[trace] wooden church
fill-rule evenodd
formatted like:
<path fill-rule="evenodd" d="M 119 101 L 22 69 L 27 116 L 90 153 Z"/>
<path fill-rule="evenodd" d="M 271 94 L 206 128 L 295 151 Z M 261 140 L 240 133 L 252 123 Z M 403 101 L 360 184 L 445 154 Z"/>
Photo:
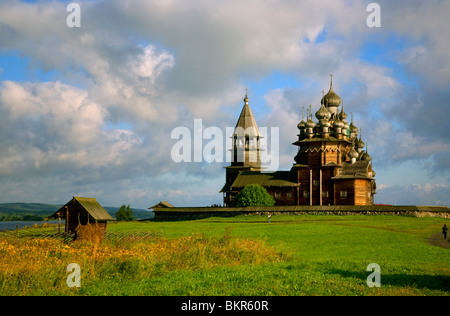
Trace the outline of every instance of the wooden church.
<path fill-rule="evenodd" d="M 310 105 L 306 117 L 302 114 L 302 120 L 297 126 L 299 130 L 298 139 L 293 145 L 298 146 L 298 152 L 294 159 L 294 163 L 290 171 L 279 171 L 272 173 L 262 172 L 260 153 L 260 140 L 261 136 L 249 105 L 249 98 L 245 96 L 243 108 L 237 123 L 233 137 L 233 148 L 234 154 L 231 166 L 226 167 L 226 181 L 222 190 L 224 201 L 224 206 L 231 206 L 233 198 L 248 184 L 260 184 L 274 197 L 277 205 L 373 205 L 376 191 L 375 174 L 372 168 L 372 159 L 368 152 L 365 144 L 361 138 L 360 132 L 354 124 L 353 120 L 348 124 L 341 98 L 333 90 L 332 75 L 328 94 L 322 93 L 321 106 L 315 114 L 316 122 L 314 121 Z"/>

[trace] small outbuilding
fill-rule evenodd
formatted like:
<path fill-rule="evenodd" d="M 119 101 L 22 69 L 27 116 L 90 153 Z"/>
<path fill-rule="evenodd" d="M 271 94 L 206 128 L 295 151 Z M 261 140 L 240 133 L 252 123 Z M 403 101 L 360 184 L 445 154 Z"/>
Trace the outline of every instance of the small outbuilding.
<path fill-rule="evenodd" d="M 114 220 L 102 206 L 97 202 L 95 198 L 75 197 L 72 199 L 52 215 L 49 218 L 61 219 L 65 219 L 65 233 L 74 234 L 76 239 L 81 226 L 88 226 L 93 223 L 102 233 L 102 238 L 106 232 L 107 222 Z"/>
<path fill-rule="evenodd" d="M 174 206 L 170 203 L 166 201 L 162 201 L 157 204 L 153 206 L 149 207 L 149 209 L 154 209 L 152 210 L 159 208 L 173 208 Z"/>

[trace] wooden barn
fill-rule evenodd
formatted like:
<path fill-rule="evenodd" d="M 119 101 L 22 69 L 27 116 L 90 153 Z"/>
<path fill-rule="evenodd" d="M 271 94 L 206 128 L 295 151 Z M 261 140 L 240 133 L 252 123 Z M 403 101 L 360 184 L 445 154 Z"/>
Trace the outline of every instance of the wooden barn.
<path fill-rule="evenodd" d="M 49 218 L 61 219 L 65 219 L 65 233 L 74 234 L 76 240 L 79 236 L 80 228 L 94 225 L 101 233 L 101 240 L 106 232 L 107 222 L 114 220 L 101 205 L 97 202 L 95 198 L 74 197 L 72 199 L 52 215 Z"/>

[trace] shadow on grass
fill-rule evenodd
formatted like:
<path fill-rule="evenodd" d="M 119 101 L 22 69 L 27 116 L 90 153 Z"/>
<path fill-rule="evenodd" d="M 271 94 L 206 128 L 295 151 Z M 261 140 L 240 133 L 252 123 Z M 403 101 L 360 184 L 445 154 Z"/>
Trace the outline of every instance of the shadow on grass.
<path fill-rule="evenodd" d="M 383 271 L 381 271 L 381 286 L 385 285 L 398 286 L 408 286 L 423 289 L 435 290 L 439 290 L 443 291 L 450 292 L 450 276 L 446 275 L 431 275 L 387 274 L 383 274 Z M 367 279 L 371 272 L 356 272 L 337 269 L 329 269 L 326 273 L 342 275 L 342 277 L 355 278 L 361 279 L 361 281 L 365 283 Z"/>

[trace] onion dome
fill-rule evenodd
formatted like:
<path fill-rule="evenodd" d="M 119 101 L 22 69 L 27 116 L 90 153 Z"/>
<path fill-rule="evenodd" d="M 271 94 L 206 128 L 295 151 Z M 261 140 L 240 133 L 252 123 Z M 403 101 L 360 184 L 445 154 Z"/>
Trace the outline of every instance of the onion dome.
<path fill-rule="evenodd" d="M 310 117 L 308 121 L 306 123 L 306 127 L 309 128 L 314 128 L 316 124 L 314 122 L 312 119 L 312 117 Z"/>
<path fill-rule="evenodd" d="M 315 114 L 315 115 L 318 120 L 329 120 L 331 117 L 331 112 L 322 104 L 320 108 Z"/>
<path fill-rule="evenodd" d="M 342 109 L 339 115 L 341 121 L 345 121 L 348 116 L 347 115 L 344 111 L 343 100 L 342 103 Z"/>
<path fill-rule="evenodd" d="M 311 105 L 309 105 L 309 109 L 310 108 L 308 112 L 308 116 L 306 117 L 309 117 L 308 121 L 306 123 L 306 127 L 309 128 L 314 128 L 316 124 L 314 122 L 312 119 L 312 116 Z"/>
<path fill-rule="evenodd" d="M 344 124 L 340 119 L 338 115 L 335 121 L 334 120 L 333 126 L 336 128 L 341 128 L 345 125 Z"/>
<path fill-rule="evenodd" d="M 298 129 L 300 130 L 306 128 L 306 122 L 304 120 L 304 107 L 302 107 L 302 120 L 297 126 Z"/>
<path fill-rule="evenodd" d="M 306 123 L 302 118 L 302 120 L 297 126 L 298 129 L 300 130 L 306 128 Z"/>
<path fill-rule="evenodd" d="M 361 160 L 365 161 L 369 161 L 373 159 L 372 158 L 366 151 L 365 154 L 364 152 L 361 158 Z"/>
<path fill-rule="evenodd" d="M 356 151 L 354 147 L 352 147 L 348 154 L 348 156 L 351 160 L 353 158 L 355 159 L 359 157 L 359 153 Z"/>
<path fill-rule="evenodd" d="M 331 125 L 330 121 L 326 120 L 322 120 L 320 123 L 320 126 L 323 127 L 331 127 Z"/>
<path fill-rule="evenodd" d="M 356 142 L 356 147 L 360 153 L 361 149 L 365 147 L 365 143 L 363 142 L 361 138 L 362 130 L 363 129 L 360 129 L 359 138 Z"/>
<path fill-rule="evenodd" d="M 325 95 L 321 101 L 321 103 L 323 103 L 328 107 L 339 107 L 341 103 L 341 98 L 336 94 L 331 85 L 329 92 Z"/>
<path fill-rule="evenodd" d="M 366 148 L 366 150 L 364 154 L 362 155 L 361 160 L 368 161 L 372 160 L 372 158 L 368 153 L 367 147 Z M 367 146 L 367 143 L 366 145 Z"/>
<path fill-rule="evenodd" d="M 334 92 L 332 84 L 332 79 L 333 75 L 329 75 L 331 76 L 331 79 L 330 88 L 327 94 L 322 98 L 321 103 L 326 104 L 324 105 L 328 108 L 332 107 L 337 108 L 340 106 L 342 101 L 340 97 Z M 331 112 L 335 113 L 337 112 L 337 109 L 333 111 Z"/>
<path fill-rule="evenodd" d="M 352 121 L 349 127 L 350 131 L 351 134 L 358 135 L 358 129 L 353 123 L 353 121 Z"/>
<path fill-rule="evenodd" d="M 358 128 L 354 125 L 353 120 L 353 112 L 351 112 L 351 123 L 349 127 L 350 131 L 351 134 L 355 135 L 355 138 L 358 134 Z"/>
<path fill-rule="evenodd" d="M 356 143 L 356 147 L 360 149 L 364 148 L 365 147 L 365 143 L 361 140 L 361 136 L 357 141 Z"/>

